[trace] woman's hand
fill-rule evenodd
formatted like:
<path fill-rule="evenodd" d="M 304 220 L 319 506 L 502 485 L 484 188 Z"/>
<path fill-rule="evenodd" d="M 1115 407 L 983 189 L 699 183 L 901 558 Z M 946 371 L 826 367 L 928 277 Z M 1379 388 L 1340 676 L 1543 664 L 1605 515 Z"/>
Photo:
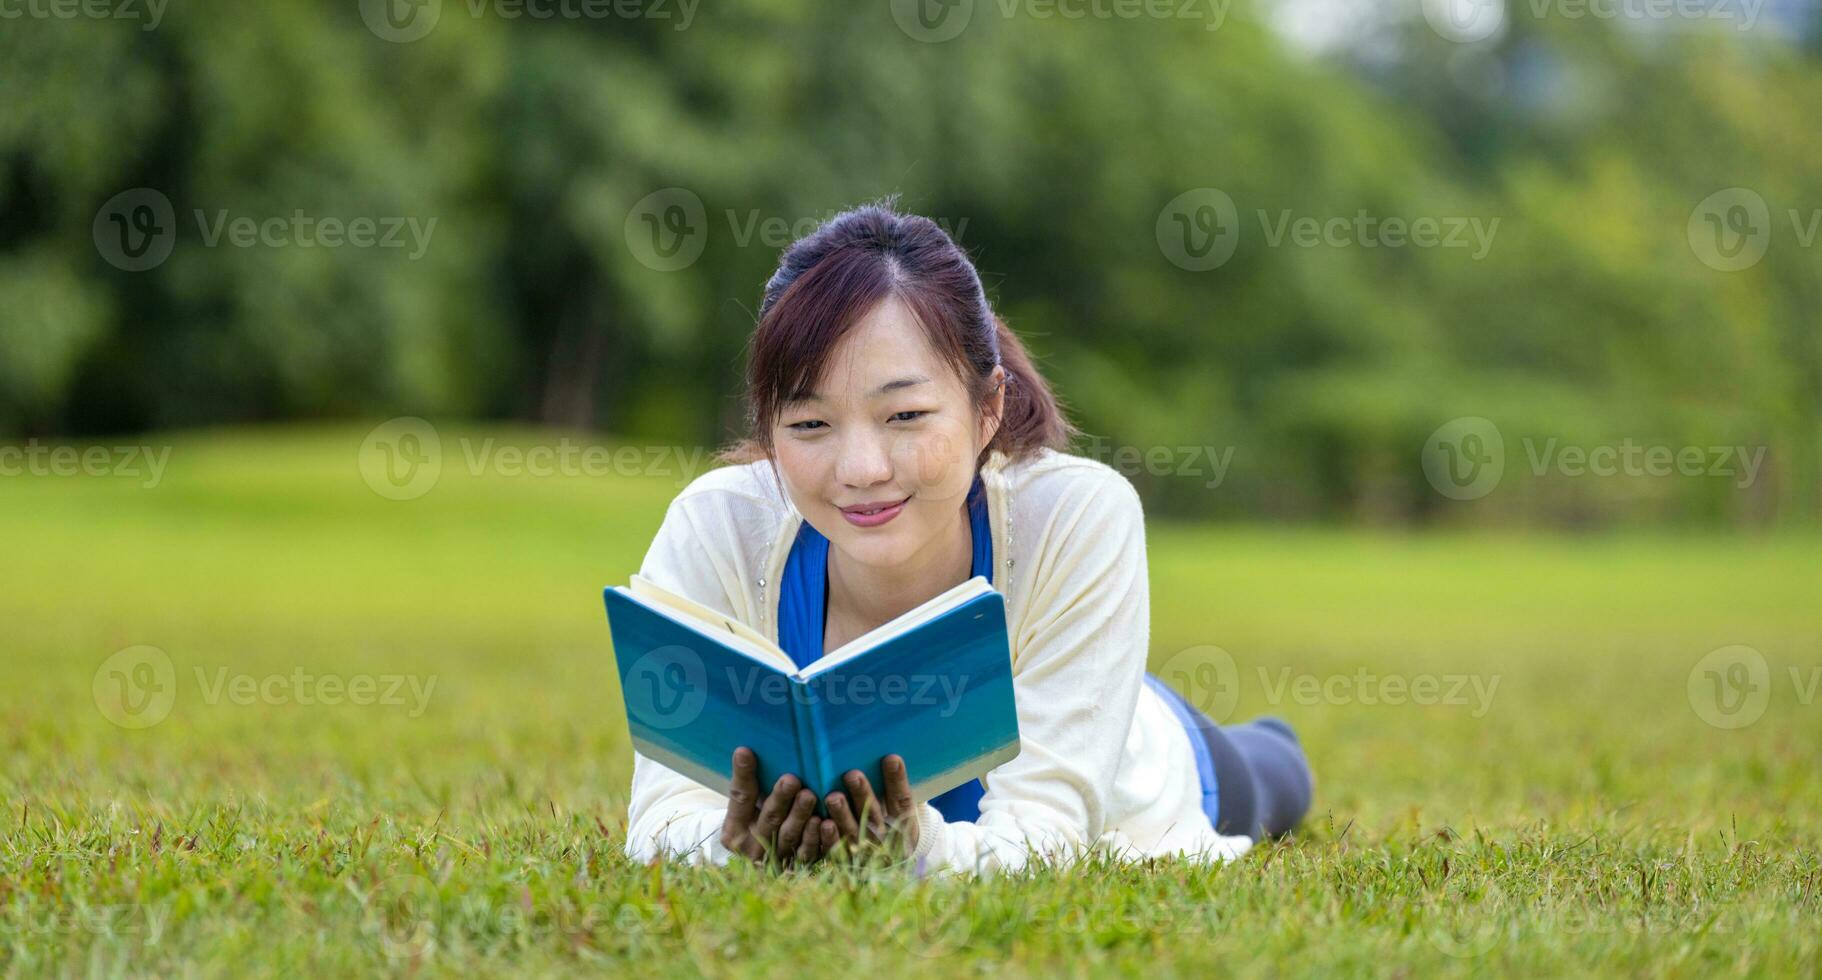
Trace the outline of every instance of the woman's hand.
<path fill-rule="evenodd" d="M 775 868 L 807 866 L 822 858 L 835 845 L 837 834 L 835 822 L 814 816 L 815 792 L 803 787 L 797 775 L 782 775 L 761 805 L 758 788 L 756 755 L 743 745 L 734 751 L 729 805 L 720 837 L 723 847 L 756 863 L 765 864 L 776 858 Z"/>
<path fill-rule="evenodd" d="M 879 845 L 895 857 L 908 857 L 915 849 L 920 836 L 919 807 L 912 797 L 908 776 L 902 757 L 892 753 L 880 760 L 885 792 L 883 805 L 875 796 L 867 776 L 858 769 L 847 771 L 842 780 L 848 791 L 830 793 L 826 801 L 838 837 L 852 848 Z"/>

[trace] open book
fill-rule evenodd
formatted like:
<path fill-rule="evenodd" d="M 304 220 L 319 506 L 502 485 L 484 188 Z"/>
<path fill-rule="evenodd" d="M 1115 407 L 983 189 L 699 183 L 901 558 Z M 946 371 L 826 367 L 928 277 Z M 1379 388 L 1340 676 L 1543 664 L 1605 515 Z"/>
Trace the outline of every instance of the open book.
<path fill-rule="evenodd" d="M 850 769 L 860 769 L 881 793 L 880 758 L 895 752 L 904 758 L 915 798 L 926 801 L 1017 756 L 1020 749 L 1003 597 L 979 575 L 799 669 L 782 649 L 744 623 L 634 575 L 629 587 L 608 587 L 604 595 L 632 740 L 641 753 L 724 794 L 730 789 L 732 752 L 743 744 L 756 754 L 761 795 L 784 773 L 794 773 L 820 797 L 841 788 L 840 777 Z"/>

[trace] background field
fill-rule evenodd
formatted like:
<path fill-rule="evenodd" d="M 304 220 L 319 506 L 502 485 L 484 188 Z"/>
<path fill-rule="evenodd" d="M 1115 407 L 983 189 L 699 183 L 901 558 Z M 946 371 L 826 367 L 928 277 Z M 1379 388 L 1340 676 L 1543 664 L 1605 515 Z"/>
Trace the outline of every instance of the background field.
<path fill-rule="evenodd" d="M 1202 699 L 1194 666 L 1231 654 L 1239 718 L 1270 710 L 1297 725 L 1318 769 L 1317 813 L 1302 835 L 1226 867 L 1088 867 L 966 887 L 849 871 L 787 877 L 635 868 L 619 857 L 630 760 L 597 589 L 633 571 L 679 479 L 474 476 L 456 460 L 461 439 L 542 446 L 586 434 L 443 428 L 446 464 L 436 488 L 415 501 L 383 500 L 361 478 L 362 426 L 189 433 L 141 440 L 173 449 L 162 482 L 148 490 L 128 476 L 0 479 L 0 950 L 7 972 L 264 973 L 388 968 L 436 974 L 619 967 L 665 976 L 761 971 L 1077 973 L 1322 974 L 1336 969 L 1431 974 L 1816 974 L 1822 879 L 1822 714 L 1814 699 L 1822 662 L 1822 549 L 1814 536 L 1423 534 L 1330 529 L 1272 530 L 1152 523 L 1153 666 Z M 305 705 L 276 685 L 249 705 L 207 694 L 222 675 L 409 676 L 429 695 L 421 704 Z M 1731 731 L 1703 720 L 1740 721 L 1689 679 L 1706 653 L 1740 643 L 1762 652 L 1770 673 L 1763 717 Z M 112 699 L 103 661 L 136 644 L 159 648 L 171 664 L 176 700 L 150 728 Z M 1481 704 L 1365 704 L 1390 677 L 1491 690 Z M 1277 692 L 1287 669 L 1323 691 L 1313 700 Z"/>

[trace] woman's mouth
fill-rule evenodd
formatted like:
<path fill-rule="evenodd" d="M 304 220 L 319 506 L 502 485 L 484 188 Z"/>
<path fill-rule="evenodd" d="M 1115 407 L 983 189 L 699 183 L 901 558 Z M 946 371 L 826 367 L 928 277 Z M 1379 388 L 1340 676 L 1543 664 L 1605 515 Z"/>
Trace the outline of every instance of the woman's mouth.
<path fill-rule="evenodd" d="M 910 498 L 906 497 L 896 502 L 881 504 L 864 505 L 848 508 L 840 508 L 844 518 L 854 525 L 862 527 L 873 527 L 882 525 L 898 515 Z"/>

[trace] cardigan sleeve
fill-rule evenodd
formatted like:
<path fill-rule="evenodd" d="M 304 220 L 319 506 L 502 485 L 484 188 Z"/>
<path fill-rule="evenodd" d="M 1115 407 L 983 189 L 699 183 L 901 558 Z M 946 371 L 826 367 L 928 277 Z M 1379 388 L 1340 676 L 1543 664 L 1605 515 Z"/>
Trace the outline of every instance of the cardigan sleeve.
<path fill-rule="evenodd" d="M 1097 468 L 1098 478 L 1074 480 L 1037 531 L 1041 533 L 1014 666 L 1014 690 L 1022 743 L 1020 755 L 990 772 L 976 822 L 945 823 L 934 807 L 924 803 L 915 858 L 923 870 L 971 873 L 1017 869 L 1035 857 L 1067 857 L 1101 838 L 1118 768 L 1137 708 L 1149 649 L 1149 592 L 1142 506 L 1130 483 L 1114 469 Z"/>
<path fill-rule="evenodd" d="M 727 798 L 635 750 L 625 851 L 631 859 L 648 862 L 660 858 L 675 858 L 691 864 L 724 864 L 731 854 L 719 841 L 728 802 Z M 674 499 L 642 564 L 640 575 L 663 587 L 733 616 L 733 604 L 690 512 L 687 494 Z"/>

